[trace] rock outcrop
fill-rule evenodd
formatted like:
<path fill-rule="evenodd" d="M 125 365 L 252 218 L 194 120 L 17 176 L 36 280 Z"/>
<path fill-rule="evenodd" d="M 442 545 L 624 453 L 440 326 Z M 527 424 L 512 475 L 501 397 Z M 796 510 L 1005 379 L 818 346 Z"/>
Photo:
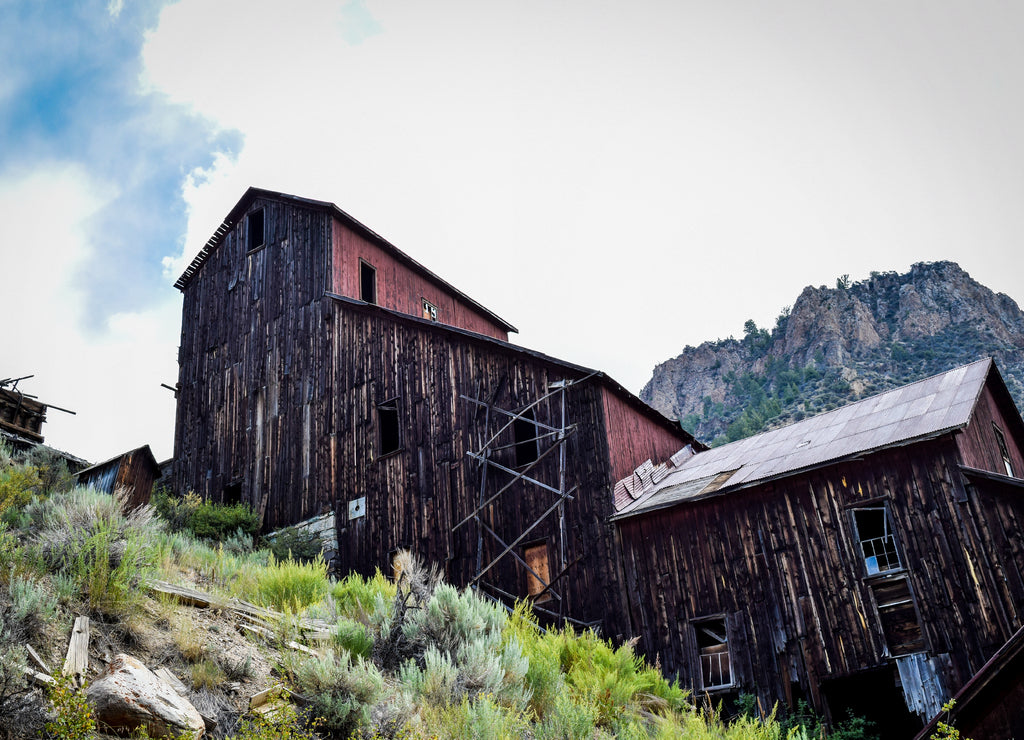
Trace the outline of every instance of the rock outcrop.
<path fill-rule="evenodd" d="M 853 283 L 840 279 L 835 288 L 807 286 L 770 333 L 749 323 L 743 340 L 726 339 L 686 348 L 681 355 L 658 365 L 640 397 L 666 415 L 686 421 L 687 428 L 706 441 L 732 439 L 779 425 L 825 409 L 986 356 L 994 356 L 1019 407 L 1024 403 L 1024 314 L 1013 300 L 978 283 L 954 262 L 916 263 L 907 274 L 873 273 L 869 279 Z M 742 426 L 729 429 L 746 413 Z"/>

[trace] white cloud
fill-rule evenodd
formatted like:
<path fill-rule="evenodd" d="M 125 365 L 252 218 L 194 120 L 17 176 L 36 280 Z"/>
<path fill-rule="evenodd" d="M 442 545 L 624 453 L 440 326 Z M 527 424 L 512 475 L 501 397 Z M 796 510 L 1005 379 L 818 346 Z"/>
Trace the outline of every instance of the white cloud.
<path fill-rule="evenodd" d="M 39 396 L 40 400 L 75 411 L 74 417 L 51 409 L 42 431 L 48 444 L 95 461 L 147 443 L 158 457 L 171 456 L 173 399 L 158 383 L 176 381 L 176 358 L 174 353 L 180 317 L 177 305 L 164 305 L 142 313 L 115 316 L 107 333 L 99 337 L 80 334 L 77 319 L 82 309 L 82 289 L 74 280 L 80 261 L 92 259 L 82 225 L 116 195 L 93 179 L 80 167 L 57 164 L 0 180 L 0 241 L 5 272 L 4 302 L 12 319 L 5 324 L 5 337 L 0 357 L 0 377 L 36 375 L 18 385 L 22 391 Z"/>

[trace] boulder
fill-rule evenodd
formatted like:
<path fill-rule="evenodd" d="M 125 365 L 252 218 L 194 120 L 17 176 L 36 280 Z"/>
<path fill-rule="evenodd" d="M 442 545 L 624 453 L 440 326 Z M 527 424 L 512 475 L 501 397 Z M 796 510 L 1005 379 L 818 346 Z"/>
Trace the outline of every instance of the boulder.
<path fill-rule="evenodd" d="M 100 677 L 90 684 L 86 693 L 100 725 L 118 733 L 131 733 L 141 726 L 153 738 L 182 736 L 197 739 L 205 733 L 204 719 L 188 700 L 178 695 L 168 684 L 137 660 L 125 654 L 118 654 Z"/>

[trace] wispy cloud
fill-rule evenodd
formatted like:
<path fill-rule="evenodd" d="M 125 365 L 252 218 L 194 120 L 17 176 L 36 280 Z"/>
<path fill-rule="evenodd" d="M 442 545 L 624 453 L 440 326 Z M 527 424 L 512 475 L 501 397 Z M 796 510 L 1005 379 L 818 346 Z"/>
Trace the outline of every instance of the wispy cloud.
<path fill-rule="evenodd" d="M 190 172 L 211 166 L 218 154 L 232 156 L 241 147 L 241 134 L 223 129 L 185 106 L 140 86 L 141 52 L 146 32 L 156 26 L 162 2 L 92 2 L 64 5 L 32 2 L 0 2 L 0 25 L 7 30 L 0 40 L 0 61 L 7 81 L 0 91 L 0 175 L 31 171 L 42 162 L 78 165 L 112 194 L 110 198 L 92 217 L 86 227 L 89 258 L 81 262 L 79 282 L 84 298 L 81 323 L 92 331 L 103 330 L 114 314 L 146 309 L 171 293 L 161 269 L 163 256 L 178 254 L 187 222 L 182 190 Z"/>

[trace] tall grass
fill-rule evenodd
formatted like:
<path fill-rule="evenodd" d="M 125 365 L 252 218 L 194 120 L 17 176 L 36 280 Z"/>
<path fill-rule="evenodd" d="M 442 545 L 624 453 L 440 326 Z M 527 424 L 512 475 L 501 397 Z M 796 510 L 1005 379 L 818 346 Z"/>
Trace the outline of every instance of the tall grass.
<path fill-rule="evenodd" d="M 327 576 L 327 567 L 322 558 L 316 558 L 312 562 L 304 563 L 297 562 L 291 558 L 280 560 L 271 555 L 265 568 L 257 573 L 257 595 L 259 603 L 286 612 L 297 613 L 309 606 L 323 600 L 328 595 L 329 583 Z"/>

